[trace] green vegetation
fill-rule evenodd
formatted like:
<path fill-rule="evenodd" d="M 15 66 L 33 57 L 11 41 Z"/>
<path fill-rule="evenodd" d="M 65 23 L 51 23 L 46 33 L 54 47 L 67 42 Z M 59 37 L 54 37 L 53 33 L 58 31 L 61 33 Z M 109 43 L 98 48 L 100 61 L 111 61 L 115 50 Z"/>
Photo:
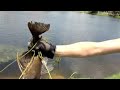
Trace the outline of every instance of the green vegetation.
<path fill-rule="evenodd" d="M 88 78 L 90 77 L 84 78 L 80 76 L 75 77 L 77 76 L 74 75 L 78 73 L 74 72 L 68 79 L 94 79 L 92 78 Z M 115 73 L 117 74 L 114 74 L 110 76 L 109 76 L 102 79 L 120 79 L 120 73 Z"/>
<path fill-rule="evenodd" d="M 108 13 L 106 12 L 98 12 L 97 15 L 102 16 L 108 16 Z"/>
<path fill-rule="evenodd" d="M 8 61 L 13 60 L 14 60 L 16 56 L 16 54 L 18 51 L 21 52 L 25 51 L 25 48 L 20 48 L 22 47 L 10 45 L 0 44 L 0 63 L 10 62 Z"/>
<path fill-rule="evenodd" d="M 120 73 L 117 74 L 113 74 L 112 76 L 108 76 L 108 77 L 102 79 L 120 79 Z M 91 78 L 75 78 L 74 76 L 70 78 L 68 79 L 93 79 Z"/>
<path fill-rule="evenodd" d="M 93 15 L 105 16 L 109 16 L 120 19 L 120 11 L 80 11 L 80 13 L 85 13 Z"/>
<path fill-rule="evenodd" d="M 113 75 L 106 78 L 104 79 L 120 79 L 120 73 L 116 74 L 113 74 Z"/>

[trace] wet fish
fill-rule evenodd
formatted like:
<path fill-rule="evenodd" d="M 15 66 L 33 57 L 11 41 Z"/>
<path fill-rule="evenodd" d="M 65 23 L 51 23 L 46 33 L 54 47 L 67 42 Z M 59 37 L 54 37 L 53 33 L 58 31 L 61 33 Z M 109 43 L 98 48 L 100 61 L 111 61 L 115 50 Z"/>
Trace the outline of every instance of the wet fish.
<path fill-rule="evenodd" d="M 50 26 L 50 24 L 46 24 L 38 22 L 34 22 L 34 23 L 31 21 L 32 22 L 28 22 L 28 27 L 32 35 L 33 40 L 34 44 L 36 41 L 40 39 L 39 36 L 40 35 L 45 32 L 49 30 Z"/>
<path fill-rule="evenodd" d="M 33 22 L 35 23 L 31 22 L 28 22 L 28 27 L 32 35 L 32 43 L 31 41 L 28 47 L 28 50 L 39 40 L 42 38 L 38 36 L 49 30 L 50 26 L 50 24 L 46 24 L 38 22 Z M 23 75 L 21 79 L 40 79 L 41 73 L 42 63 L 40 57 L 39 59 L 37 54 L 36 54 L 33 61 L 31 65 L 28 69 L 27 71 L 26 69 L 26 71 Z M 21 59 L 19 61 L 23 68 L 22 71 L 24 71 L 27 65 L 30 61 L 34 53 L 32 52 L 29 53 L 24 57 Z M 22 55 L 26 53 L 27 51 L 22 54 Z"/>
<path fill-rule="evenodd" d="M 40 79 L 41 73 L 41 69 L 42 63 L 40 58 L 36 56 L 33 58 L 33 61 L 30 66 L 29 68 L 28 66 L 28 68 L 25 72 L 21 78 L 22 79 Z M 26 67 L 31 60 L 32 56 L 33 56 L 33 52 L 28 53 L 25 57 L 23 57 L 20 61 L 19 59 L 21 66 L 24 67 L 20 69 L 23 71 L 27 68 Z M 27 52 L 22 53 L 24 54 Z"/>

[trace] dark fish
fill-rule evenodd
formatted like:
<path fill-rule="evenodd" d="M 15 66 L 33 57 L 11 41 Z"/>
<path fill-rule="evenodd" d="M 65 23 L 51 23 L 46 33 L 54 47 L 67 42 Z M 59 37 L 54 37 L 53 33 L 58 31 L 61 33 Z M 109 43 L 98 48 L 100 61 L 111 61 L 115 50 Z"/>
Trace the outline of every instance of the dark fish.
<path fill-rule="evenodd" d="M 34 22 L 34 24 L 31 20 L 31 22 L 28 22 L 28 27 L 32 35 L 32 37 L 35 44 L 36 40 L 39 40 L 39 35 L 40 35 L 45 32 L 49 30 L 50 26 L 50 24 L 46 24 L 38 22 Z"/>
<path fill-rule="evenodd" d="M 20 78 L 23 79 L 40 79 L 41 73 L 41 69 L 42 63 L 40 58 L 36 56 L 32 59 L 34 59 L 32 63 L 31 64 L 24 73 L 22 77 Z M 26 55 L 26 56 L 19 60 L 21 65 L 23 67 L 22 69 L 21 67 L 22 71 L 24 71 L 29 62 L 30 62 L 33 55 L 33 52 L 31 52 Z M 25 52 L 21 55 L 23 55 L 27 52 Z"/>
<path fill-rule="evenodd" d="M 41 39 L 41 37 L 39 37 L 41 34 L 49 30 L 50 26 L 50 24 L 46 24 L 38 22 L 34 22 L 34 24 L 31 20 L 31 22 L 28 22 L 28 27 L 32 35 L 32 37 L 30 41 L 30 45 L 29 43 L 28 48 L 29 50 L 37 41 Z"/>
<path fill-rule="evenodd" d="M 29 46 L 28 47 L 28 51 L 38 40 L 42 39 L 38 36 L 45 32 L 49 30 L 50 26 L 50 24 L 46 24 L 38 22 L 32 23 L 33 22 L 28 22 L 28 27 L 32 35 L 32 41 L 31 41 Z M 41 70 L 42 64 L 40 57 L 39 59 L 37 54 L 36 54 L 32 63 L 31 67 L 29 67 L 29 68 L 23 75 L 22 79 L 40 79 L 41 74 Z M 20 63 L 23 68 L 22 71 L 24 71 L 27 65 L 30 61 L 33 55 L 33 52 L 31 52 L 26 55 L 26 56 L 19 60 Z M 26 53 L 25 51 L 22 55 Z"/>

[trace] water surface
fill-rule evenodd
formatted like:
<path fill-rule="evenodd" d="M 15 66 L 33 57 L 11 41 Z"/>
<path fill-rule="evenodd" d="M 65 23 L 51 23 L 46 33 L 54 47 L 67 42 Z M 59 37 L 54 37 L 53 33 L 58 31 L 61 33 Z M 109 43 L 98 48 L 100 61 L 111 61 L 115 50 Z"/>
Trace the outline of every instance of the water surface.
<path fill-rule="evenodd" d="M 80 13 L 76 12 L 64 11 L 28 11 L 30 12 L 24 11 L 1 11 L 0 14 L 0 62 L 1 60 L 0 66 L 1 64 L 0 69 L 1 69 L 6 65 L 7 61 L 15 60 L 16 52 L 27 48 L 27 43 L 31 36 L 27 26 L 27 22 L 32 21 L 34 21 L 48 23 L 51 25 L 49 31 L 43 34 L 43 36 L 49 39 L 52 43 L 57 45 L 61 44 L 61 45 L 65 44 L 69 44 L 77 42 L 88 41 L 100 41 L 118 38 L 120 37 L 120 20 L 111 17 L 105 16 L 98 16 Z M 77 58 L 63 57 L 61 62 L 60 65 L 59 70 L 65 77 L 69 77 L 73 72 L 77 72 L 79 77 L 101 78 L 120 72 L 120 55 L 118 52 L 117 54 L 113 54 L 97 56 L 86 58 Z M 19 76 L 19 70 L 16 63 L 13 65 L 8 69 L 4 71 L 1 75 L 6 76 L 6 78 L 10 76 L 12 77 Z M 8 56 L 10 57 L 8 59 L 7 56 Z M 4 60 L 4 64 L 3 66 L 3 62 Z M 2 57 L 3 56 L 4 56 L 6 57 Z"/>

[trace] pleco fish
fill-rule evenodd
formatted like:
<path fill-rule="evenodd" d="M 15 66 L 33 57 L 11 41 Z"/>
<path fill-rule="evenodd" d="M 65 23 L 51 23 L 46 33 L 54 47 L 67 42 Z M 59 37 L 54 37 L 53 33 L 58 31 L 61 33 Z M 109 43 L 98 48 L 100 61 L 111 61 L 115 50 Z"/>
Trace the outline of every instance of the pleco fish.
<path fill-rule="evenodd" d="M 27 53 L 34 45 L 37 41 L 42 39 L 42 37 L 40 37 L 41 34 L 49 30 L 50 26 L 50 24 L 46 24 L 38 22 L 32 23 L 34 22 L 28 22 L 28 27 L 32 35 L 32 38 L 28 46 L 28 51 L 24 52 L 20 57 L 25 54 L 27 54 L 22 58 L 20 59 L 18 65 L 21 65 L 21 67 L 19 66 L 22 72 L 22 75 L 20 79 L 40 79 L 43 74 L 47 73 L 46 69 L 45 68 L 42 64 L 42 62 L 41 58 L 38 57 L 38 55 L 34 55 L 36 56 L 34 57 L 33 58 L 34 52 L 32 51 L 28 53 Z M 43 57 L 44 60 L 47 66 L 48 57 L 47 59 L 47 57 Z M 48 66 L 48 67 L 50 71 L 54 69 L 53 68 L 52 66 Z M 27 68 L 28 64 L 30 64 L 29 67 L 28 66 Z"/>

